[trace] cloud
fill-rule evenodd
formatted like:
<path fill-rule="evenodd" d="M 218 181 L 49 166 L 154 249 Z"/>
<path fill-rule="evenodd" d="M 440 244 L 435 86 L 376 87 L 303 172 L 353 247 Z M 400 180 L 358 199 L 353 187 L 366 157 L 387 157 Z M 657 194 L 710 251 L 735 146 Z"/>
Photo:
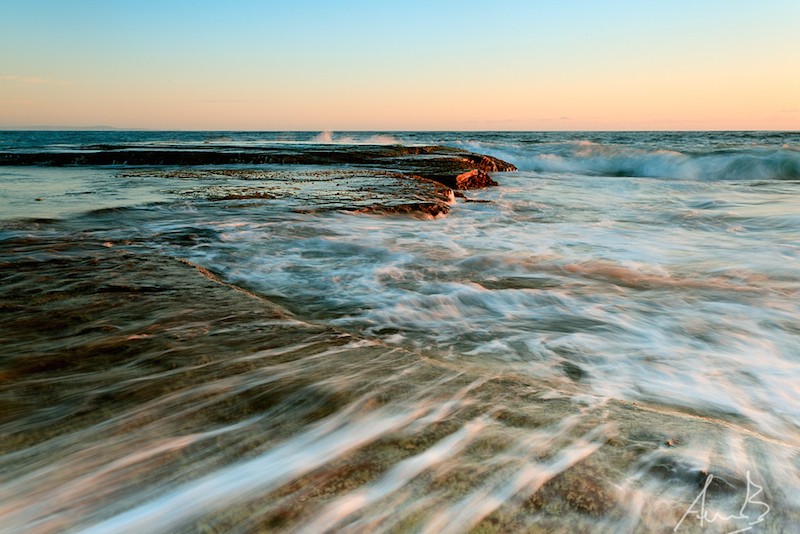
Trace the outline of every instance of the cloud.
<path fill-rule="evenodd" d="M 0 81 L 8 81 L 27 84 L 41 85 L 45 84 L 64 85 L 68 83 L 64 81 L 55 79 L 31 76 L 7 75 L 0 76 Z"/>

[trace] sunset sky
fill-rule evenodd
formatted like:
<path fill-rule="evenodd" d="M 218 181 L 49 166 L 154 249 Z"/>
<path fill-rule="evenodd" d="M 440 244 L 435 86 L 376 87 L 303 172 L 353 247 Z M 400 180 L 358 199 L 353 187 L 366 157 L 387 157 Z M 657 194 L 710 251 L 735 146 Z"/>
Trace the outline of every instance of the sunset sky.
<path fill-rule="evenodd" d="M 0 127 L 105 125 L 123 128 L 261 130 L 475 130 L 800 129 L 800 0 L 674 0 L 662 2 L 635 0 L 463 0 L 349 1 L 27 0 L 1 0 L 0 9 Z"/>

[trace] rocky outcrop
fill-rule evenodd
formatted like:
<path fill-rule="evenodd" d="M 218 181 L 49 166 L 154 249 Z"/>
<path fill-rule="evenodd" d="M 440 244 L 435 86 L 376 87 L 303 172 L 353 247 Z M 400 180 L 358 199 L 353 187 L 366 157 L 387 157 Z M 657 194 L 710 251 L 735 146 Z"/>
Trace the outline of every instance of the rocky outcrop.
<path fill-rule="evenodd" d="M 340 210 L 437 216 L 449 212 L 454 190 L 465 190 L 497 185 L 488 173 L 515 171 L 514 165 L 492 157 L 443 146 L 359 145 L 293 145 L 257 148 L 230 146 L 211 151 L 175 146 L 153 148 L 119 145 L 95 145 L 67 152 L 0 152 L 0 165 L 77 166 L 120 166 L 119 176 L 139 176 L 205 180 L 210 178 L 222 182 L 212 186 L 204 185 L 172 191 L 182 196 L 234 203 L 280 200 L 295 211 Z M 247 186 L 242 185 L 238 180 L 248 180 Z"/>
<path fill-rule="evenodd" d="M 214 151 L 170 147 L 166 149 L 142 149 L 138 147 L 119 145 L 94 145 L 78 151 L 62 152 L 0 152 L 0 165 L 35 165 L 50 166 L 95 165 L 144 166 L 255 165 L 347 165 L 418 176 L 434 180 L 452 188 L 457 188 L 456 177 L 468 171 L 505 172 L 516 170 L 516 166 L 493 157 L 442 146 L 363 145 L 327 146 L 310 146 L 266 147 L 257 149 L 232 147 Z"/>
<path fill-rule="evenodd" d="M 499 159 L 492 156 L 476 154 L 468 154 L 464 156 L 471 166 L 479 170 L 490 172 L 506 172 L 515 171 L 518 169 L 512 164 Z"/>
<path fill-rule="evenodd" d="M 456 176 L 455 181 L 456 189 L 461 190 L 478 189 L 498 185 L 485 170 L 475 169 Z"/>
<path fill-rule="evenodd" d="M 239 206 L 256 201 L 280 200 L 283 206 L 295 212 L 352 211 L 363 213 L 404 214 L 428 218 L 449 213 L 453 198 L 451 189 L 438 182 L 421 177 L 394 172 L 366 169 L 362 170 L 334 169 L 319 170 L 297 169 L 284 170 L 197 168 L 161 169 L 144 168 L 119 171 L 118 176 L 125 178 L 162 178 L 173 183 L 178 180 L 198 185 L 168 191 L 184 197 L 227 203 L 231 206 Z"/>

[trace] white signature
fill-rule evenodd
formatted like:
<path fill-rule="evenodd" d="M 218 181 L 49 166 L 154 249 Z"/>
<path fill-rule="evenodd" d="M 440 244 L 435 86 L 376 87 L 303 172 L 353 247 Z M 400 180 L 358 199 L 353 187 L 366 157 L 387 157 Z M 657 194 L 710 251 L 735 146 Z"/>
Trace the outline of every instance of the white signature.
<path fill-rule="evenodd" d="M 712 473 L 708 475 L 704 487 L 683 515 L 672 532 L 676 532 L 688 516 L 696 516 L 700 521 L 700 526 L 704 527 L 706 523 L 713 523 L 717 521 L 748 520 L 747 526 L 726 534 L 735 534 L 751 530 L 754 526 L 764 521 L 764 518 L 770 513 L 770 506 L 762 501 L 754 499 L 763 492 L 763 487 L 756 484 L 751 480 L 749 471 L 747 471 L 747 489 L 745 499 L 738 513 L 730 516 L 720 514 L 716 512 L 710 513 L 705 509 L 706 493 L 714 477 Z M 760 510 L 764 510 L 754 521 L 751 515 L 744 513 L 748 507 L 755 508 L 754 513 Z"/>

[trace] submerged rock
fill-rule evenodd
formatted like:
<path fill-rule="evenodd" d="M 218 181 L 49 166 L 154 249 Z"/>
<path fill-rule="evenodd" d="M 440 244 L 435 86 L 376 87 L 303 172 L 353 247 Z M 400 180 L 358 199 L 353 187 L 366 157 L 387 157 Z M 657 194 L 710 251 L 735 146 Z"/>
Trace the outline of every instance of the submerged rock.
<path fill-rule="evenodd" d="M 425 218 L 447 214 L 454 197 L 450 188 L 436 181 L 389 171 L 367 170 L 290 170 L 272 171 L 257 169 L 128 169 L 119 173 L 121 177 L 131 178 L 140 177 L 191 180 L 199 184 L 193 188 L 174 190 L 170 192 L 186 197 L 214 201 L 233 201 L 239 206 L 254 202 L 279 200 L 287 209 L 295 212 L 350 211 L 364 213 L 404 214 L 421 216 Z"/>
<path fill-rule="evenodd" d="M 703 532 L 699 514 L 685 515 L 698 495 L 707 496 L 708 509 L 753 521 L 766 512 L 764 527 L 778 533 L 800 522 L 793 495 L 784 495 L 778 470 L 729 466 L 730 444 L 743 443 L 742 458 L 767 459 L 776 444 L 790 456 L 795 448 L 750 430 L 740 442 L 727 421 L 660 406 L 609 399 L 596 405 L 575 401 L 579 389 L 502 366 L 489 367 L 466 358 L 458 362 L 352 334 L 293 315 L 290 302 L 239 286 L 202 266 L 166 255 L 158 242 L 100 242 L 87 235 L 44 233 L 0 240 L 0 334 L 5 352 L 0 360 L 0 467 L 4 499 L 0 522 L 8 531 L 64 532 L 121 525 L 132 530 L 138 521 L 158 531 L 286 531 L 361 530 L 367 519 L 374 530 L 437 531 L 450 524 L 459 532 L 587 532 L 670 531 Z M 680 449 L 664 446 L 666 438 L 682 436 Z M 186 227 L 186 239 L 204 238 Z M 745 528 L 744 520 L 726 526 Z"/>

